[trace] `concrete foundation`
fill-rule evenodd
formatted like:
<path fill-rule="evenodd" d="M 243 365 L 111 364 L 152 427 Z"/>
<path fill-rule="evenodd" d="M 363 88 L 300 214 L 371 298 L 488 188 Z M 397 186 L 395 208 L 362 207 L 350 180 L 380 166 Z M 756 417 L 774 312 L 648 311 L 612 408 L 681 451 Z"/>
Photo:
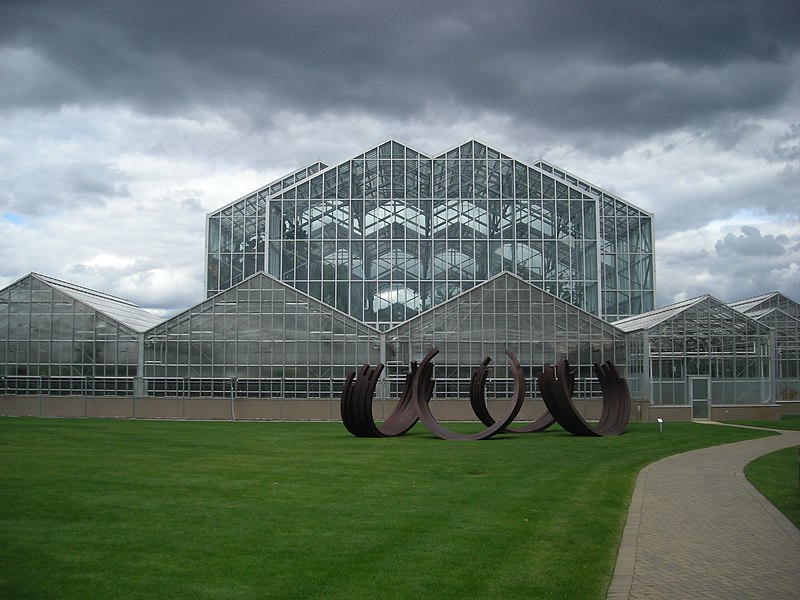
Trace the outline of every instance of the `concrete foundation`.
<path fill-rule="evenodd" d="M 800 415 L 800 401 L 795 400 L 795 401 L 777 401 L 778 406 L 780 406 L 782 415 Z"/>
<path fill-rule="evenodd" d="M 159 398 L 55 396 L 0 396 L 0 416 L 82 417 L 209 420 L 239 420 L 340 421 L 339 399 L 319 399 L 293 400 L 216 397 L 185 397 Z M 800 402 L 780 402 L 773 405 L 725 405 L 711 406 L 709 415 L 711 420 L 779 420 L 782 414 L 800 414 Z M 664 421 L 692 421 L 692 410 L 690 406 L 652 406 L 646 401 L 633 400 L 630 422 L 654 423 L 659 417 Z M 476 421 L 468 400 L 434 400 L 430 404 L 434 416 L 441 421 Z M 602 400 L 598 398 L 574 399 L 575 408 L 588 420 L 598 420 L 602 411 Z M 544 412 L 544 403 L 539 399 L 525 401 L 516 423 L 533 421 Z M 396 400 L 374 400 L 373 405 L 373 417 L 379 421 L 389 416 L 396 405 Z M 501 416 L 507 405 L 507 400 L 489 400 L 488 405 L 491 414 Z"/>
<path fill-rule="evenodd" d="M 721 421 L 738 420 L 780 420 L 782 414 L 780 405 L 773 405 L 748 406 L 732 405 L 725 405 L 711 406 L 709 416 L 711 420 Z"/>

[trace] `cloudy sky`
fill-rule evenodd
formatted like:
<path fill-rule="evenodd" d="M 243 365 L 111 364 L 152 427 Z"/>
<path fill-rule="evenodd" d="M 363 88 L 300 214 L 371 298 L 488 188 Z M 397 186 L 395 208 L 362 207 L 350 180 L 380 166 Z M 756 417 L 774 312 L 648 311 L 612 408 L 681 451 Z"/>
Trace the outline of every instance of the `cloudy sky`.
<path fill-rule="evenodd" d="M 332 165 L 390 138 L 432 154 L 475 138 L 525 162 L 543 158 L 655 214 L 657 305 L 708 293 L 727 301 L 776 290 L 800 300 L 800 2 L 780 1 L 481 1 L 463 0 L 382 2 L 365 0 L 219 1 L 7 0 L 0 2 L 0 288 L 34 271 L 118 295 L 168 316 L 203 299 L 204 215 L 286 173 L 320 159 Z"/>

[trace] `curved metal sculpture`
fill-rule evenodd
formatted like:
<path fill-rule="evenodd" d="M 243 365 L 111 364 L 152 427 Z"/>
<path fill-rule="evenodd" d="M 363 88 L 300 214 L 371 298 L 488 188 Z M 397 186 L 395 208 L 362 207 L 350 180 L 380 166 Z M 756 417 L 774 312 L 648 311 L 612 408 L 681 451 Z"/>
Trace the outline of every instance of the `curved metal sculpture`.
<path fill-rule="evenodd" d="M 473 373 L 470 383 L 470 401 L 471 407 L 474 413 L 483 424 L 488 427 L 494 424 L 495 420 L 491 415 L 486 404 L 485 391 L 485 386 L 488 376 L 489 364 L 492 360 L 490 356 L 485 356 L 479 367 Z"/>
<path fill-rule="evenodd" d="M 617 435 L 623 432 L 630 419 L 631 409 L 631 400 L 626 378 L 620 377 L 611 360 L 604 363 L 596 363 L 592 366 L 598 379 L 603 395 L 603 411 L 596 430 L 603 435 Z"/>
<path fill-rule="evenodd" d="M 470 402 L 472 410 L 481 422 L 488 427 L 492 426 L 496 421 L 489 411 L 486 400 L 485 393 L 485 386 L 488 375 L 488 366 L 491 361 L 490 357 L 486 356 L 479 367 L 473 374 L 470 385 Z M 515 427 L 508 427 L 502 432 L 517 433 L 534 433 L 546 430 L 555 423 L 555 419 L 547 409 L 542 415 L 532 422 L 526 425 Z"/>
<path fill-rule="evenodd" d="M 420 368 L 414 360 L 411 364 L 410 370 L 406 375 L 404 387 L 402 395 L 398 403 L 393 411 L 379 429 L 384 436 L 392 436 L 403 435 L 413 427 L 418 421 L 418 415 L 414 404 L 412 392 L 412 382 L 419 371 L 421 377 L 431 379 L 433 366 L 432 363 Z M 432 393 L 432 389 L 430 394 L 428 394 L 428 401 Z"/>
<path fill-rule="evenodd" d="M 418 420 L 416 408 L 412 401 L 411 384 L 418 369 L 416 362 L 412 362 L 410 370 L 406 377 L 403 393 L 394 410 L 380 426 L 375 423 L 372 412 L 372 404 L 376 386 L 384 365 L 380 362 L 374 367 L 364 363 L 359 372 L 356 380 L 356 372 L 350 372 L 344 382 L 340 408 L 342 421 L 348 431 L 358 437 L 391 437 L 404 434 L 414 426 Z M 428 369 L 432 373 L 432 364 Z"/>
<path fill-rule="evenodd" d="M 372 415 L 372 400 L 378 380 L 385 366 L 380 363 L 373 367 L 365 363 L 361 368 L 355 380 L 355 372 L 349 373 L 343 387 L 343 393 L 340 408 L 341 415 L 343 423 L 349 432 L 358 437 L 383 437 L 374 422 Z"/>
<path fill-rule="evenodd" d="M 442 426 L 430 411 L 429 402 L 433 387 L 430 377 L 424 378 L 420 372 L 423 368 L 427 369 L 433 357 L 439 352 L 434 347 L 420 364 L 420 368 L 412 386 L 413 399 L 420 421 L 435 435 L 441 439 L 456 440 L 478 440 L 487 439 L 504 430 L 516 417 L 524 401 L 525 380 L 521 366 L 514 354 L 509 350 L 505 350 L 510 362 L 515 384 L 514 392 L 504 415 L 485 429 L 479 432 L 471 434 L 461 434 L 448 429 Z M 486 376 L 480 375 L 477 382 L 473 375 L 473 382 L 476 386 L 485 384 Z M 481 367 L 485 372 L 491 359 L 487 356 L 482 363 Z"/>
<path fill-rule="evenodd" d="M 622 432 L 630 417 L 630 398 L 626 382 L 618 374 L 612 362 L 608 361 L 603 366 L 595 362 L 594 369 L 597 374 L 603 394 L 603 408 L 600 420 L 595 427 L 584 419 L 572 402 L 572 375 L 569 369 L 569 362 L 565 359 L 558 363 L 555 370 L 549 363 L 545 363 L 543 371 L 538 377 L 542 397 L 549 411 L 564 429 L 575 435 L 582 436 L 601 436 L 616 435 Z"/>
<path fill-rule="evenodd" d="M 541 432 L 557 421 L 566 431 L 579 436 L 602 436 L 617 435 L 623 431 L 630 418 L 631 400 L 626 381 L 619 374 L 611 361 L 593 364 L 603 395 L 603 410 L 599 421 L 595 426 L 584 419 L 572 402 L 575 381 L 567 360 L 560 361 L 554 369 L 548 362 L 537 377 L 540 390 L 547 412 L 530 424 L 515 428 L 510 427 L 522 407 L 525 394 L 525 379 L 521 365 L 510 350 L 506 350 L 514 380 L 514 392 L 503 415 L 497 421 L 491 416 L 486 403 L 485 388 L 491 358 L 486 356 L 473 374 L 470 384 L 470 402 L 474 412 L 487 429 L 471 434 L 461 434 L 443 427 L 433 415 L 429 406 L 434 387 L 432 360 L 440 351 L 433 347 L 419 364 L 412 362 L 406 377 L 402 395 L 391 415 L 379 426 L 375 422 L 372 411 L 374 393 L 384 366 L 381 362 L 374 367 L 364 363 L 358 373 L 349 373 L 343 386 L 340 410 L 343 424 L 350 433 L 358 437 L 391 437 L 405 434 L 419 420 L 438 438 L 454 440 L 476 440 L 487 439 L 501 432 L 522 433 Z"/>

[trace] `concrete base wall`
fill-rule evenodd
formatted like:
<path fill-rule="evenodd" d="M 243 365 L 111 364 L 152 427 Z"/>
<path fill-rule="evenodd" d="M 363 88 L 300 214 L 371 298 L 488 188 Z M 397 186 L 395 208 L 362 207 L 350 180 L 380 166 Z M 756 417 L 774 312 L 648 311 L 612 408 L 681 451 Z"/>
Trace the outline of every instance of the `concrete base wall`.
<path fill-rule="evenodd" d="M 299 400 L 252 399 L 208 398 L 165 398 L 25 396 L 0 396 L 0 415 L 13 416 L 89 417 L 163 419 L 232 420 L 309 420 L 340 421 L 340 403 L 338 399 Z M 468 400 L 434 400 L 430 404 L 434 416 L 441 421 L 476 421 Z M 602 412 L 602 400 L 597 398 L 575 400 L 575 406 L 588 420 L 597 420 Z M 544 403 L 539 399 L 525 401 L 516 423 L 533 421 L 545 412 Z M 386 419 L 395 408 L 397 400 L 374 400 L 373 415 L 376 420 Z M 630 418 L 632 422 L 647 422 L 649 403 L 634 401 Z M 488 404 L 491 414 L 497 418 L 507 409 L 507 400 L 491 400 Z"/>
<path fill-rule="evenodd" d="M 777 405 L 744 406 L 736 405 L 725 405 L 711 406 L 710 410 L 709 419 L 717 421 L 740 420 L 773 420 L 778 421 L 781 417 L 781 407 Z"/>
<path fill-rule="evenodd" d="M 211 398 L 165 398 L 26 396 L 0 396 L 0 415 L 13 416 L 91 417 L 101 417 L 169 419 L 228 420 L 236 419 L 251 420 L 310 420 L 333 421 L 340 420 L 340 399 L 296 400 Z M 443 421 L 476 421 L 468 400 L 434 400 L 429 404 L 436 418 Z M 518 417 L 518 421 L 531 421 L 545 412 L 542 400 L 526 401 Z M 382 420 L 389 416 L 396 406 L 397 400 L 375 400 L 373 404 L 373 414 L 376 420 Z M 602 410 L 601 400 L 576 401 L 578 409 L 587 413 L 590 418 L 597 418 Z M 489 409 L 493 415 L 500 416 L 507 407 L 507 401 L 489 401 Z"/>
<path fill-rule="evenodd" d="M 154 418 L 177 419 L 185 418 L 184 399 L 174 398 L 137 398 L 135 403 L 136 415 L 139 418 Z"/>
<path fill-rule="evenodd" d="M 211 420 L 340 420 L 339 399 L 299 400 L 249 399 L 212 398 L 163 398 L 43 396 L 0 396 L 0 416 L 80 417 Z"/>
<path fill-rule="evenodd" d="M 42 397 L 28 396 L 0 396 L 0 415 L 7 416 L 41 416 L 40 404 Z"/>
<path fill-rule="evenodd" d="M 692 421 L 692 408 L 689 406 L 650 406 L 648 412 L 648 422 L 656 422 L 659 417 L 665 422 L 681 422 Z"/>
<path fill-rule="evenodd" d="M 137 418 L 151 419 L 242 420 L 297 420 L 340 421 L 339 399 L 284 400 L 268 399 L 193 398 L 189 397 L 171 398 L 93 397 L 59 396 L 0 396 L 0 415 L 9 416 Z M 782 414 L 800 414 L 800 402 L 783 402 L 773 405 L 742 406 L 738 405 L 712 406 L 709 415 L 712 420 L 778 420 Z M 659 418 L 665 421 L 692 421 L 691 406 L 652 406 L 646 401 L 633 400 L 630 422 L 654 423 Z M 430 403 L 432 414 L 441 421 L 476 421 L 468 400 L 434 400 Z M 602 401 L 599 397 L 573 400 L 576 408 L 587 420 L 598 420 L 602 411 Z M 520 423 L 533 421 L 545 412 L 545 407 L 541 399 L 527 400 L 515 422 Z M 382 420 L 389 416 L 396 406 L 396 400 L 377 400 L 372 403 L 375 420 Z M 507 400 L 490 400 L 487 406 L 493 416 L 500 417 L 507 407 Z"/>
<path fill-rule="evenodd" d="M 779 401 L 776 403 L 780 406 L 782 415 L 800 415 L 800 401 Z"/>

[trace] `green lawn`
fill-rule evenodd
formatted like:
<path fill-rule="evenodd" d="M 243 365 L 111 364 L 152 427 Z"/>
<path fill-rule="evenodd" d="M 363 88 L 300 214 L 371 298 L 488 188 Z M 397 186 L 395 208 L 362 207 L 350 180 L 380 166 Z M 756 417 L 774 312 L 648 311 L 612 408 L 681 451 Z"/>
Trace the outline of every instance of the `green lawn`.
<path fill-rule="evenodd" d="M 773 420 L 767 421 L 733 421 L 730 423 L 759 427 L 775 429 L 796 430 L 800 430 L 800 415 L 787 415 L 789 416 L 784 416 L 778 421 Z"/>
<path fill-rule="evenodd" d="M 745 474 L 747 478 L 761 493 L 800 529 L 800 485 L 798 481 L 800 469 L 798 447 L 788 448 L 763 456 L 747 465 L 745 469 Z"/>
<path fill-rule="evenodd" d="M 763 456 L 746 466 L 745 473 L 747 479 L 785 515 L 800 529 L 800 464 L 799 447 L 785 449 Z M 780 421 L 749 421 L 740 423 L 754 426 L 781 429 L 800 430 L 800 416 L 783 416 Z"/>
<path fill-rule="evenodd" d="M 700 447 L 765 435 L 755 430 L 670 422 L 660 434 L 656 424 L 631 424 L 625 434 L 614 438 L 577 438 L 558 429 L 535 435 L 507 435 L 481 442 L 445 442 L 418 426 L 407 436 L 389 439 L 356 439 L 337 423 L 246 423 L 0 418 L 0 598 L 409 598 L 605 598 L 635 476 L 644 465 L 664 456 Z"/>

